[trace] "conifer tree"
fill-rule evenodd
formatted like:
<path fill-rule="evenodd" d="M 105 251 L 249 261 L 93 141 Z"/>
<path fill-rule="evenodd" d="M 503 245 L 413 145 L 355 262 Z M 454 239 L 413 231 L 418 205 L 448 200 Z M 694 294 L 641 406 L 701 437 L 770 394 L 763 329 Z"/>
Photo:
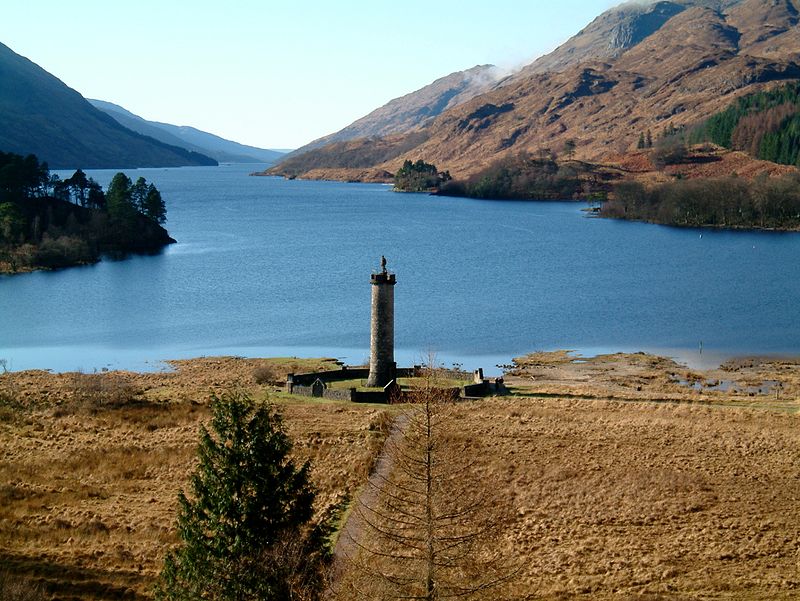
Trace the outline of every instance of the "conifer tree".
<path fill-rule="evenodd" d="M 108 212 L 112 218 L 123 220 L 130 220 L 135 213 L 135 208 L 132 201 L 131 191 L 132 183 L 130 179 L 125 174 L 120 172 L 113 177 L 106 194 L 106 200 Z"/>
<path fill-rule="evenodd" d="M 143 214 L 153 220 L 162 225 L 166 222 L 166 207 L 161 195 L 155 186 L 151 183 L 147 188 L 147 192 L 144 199 L 143 206 Z"/>
<path fill-rule="evenodd" d="M 89 186 L 89 179 L 81 169 L 77 169 L 73 175 L 64 182 L 66 184 L 71 188 L 72 194 L 75 199 L 76 204 L 86 207 L 87 193 Z"/>
<path fill-rule="evenodd" d="M 130 186 L 129 190 L 131 202 L 138 212 L 145 214 L 145 203 L 148 192 L 148 185 L 146 180 L 144 177 L 140 177 Z"/>
<path fill-rule="evenodd" d="M 87 206 L 94 209 L 105 210 L 106 204 L 105 194 L 102 189 L 102 188 L 96 181 L 89 177 L 87 200 Z"/>
<path fill-rule="evenodd" d="M 232 393 L 213 399 L 210 432 L 203 426 L 198 450 L 199 464 L 191 478 L 191 497 L 180 492 L 178 526 L 181 544 L 167 555 L 156 593 L 158 599 L 171 601 L 209 599 L 216 601 L 283 600 L 310 600 L 318 598 L 329 553 L 326 541 L 330 531 L 325 520 L 315 524 L 311 518 L 315 492 L 309 482 L 309 462 L 297 467 L 289 455 L 292 445 L 283 428 L 281 415 L 268 404 L 256 404 L 244 393 Z"/>

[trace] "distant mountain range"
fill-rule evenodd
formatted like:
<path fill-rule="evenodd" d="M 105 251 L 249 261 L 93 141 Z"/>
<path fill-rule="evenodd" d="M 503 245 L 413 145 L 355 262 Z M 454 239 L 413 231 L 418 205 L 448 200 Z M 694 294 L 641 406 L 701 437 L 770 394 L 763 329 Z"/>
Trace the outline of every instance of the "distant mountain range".
<path fill-rule="evenodd" d="M 415 113 L 406 108 L 425 105 L 430 86 L 390 103 L 347 128 L 289 156 L 268 173 L 302 177 L 362 180 L 385 179 L 407 160 L 425 159 L 461 178 L 476 173 L 495 160 L 522 152 L 561 151 L 569 145 L 576 158 L 610 162 L 636 148 L 638 138 L 649 130 L 657 137 L 664 131 L 690 127 L 732 103 L 740 96 L 800 79 L 800 0 L 670 0 L 628 2 L 604 13 L 560 47 L 509 76 L 452 95 L 451 101 L 430 103 L 442 110 Z M 369 128 L 362 128 L 364 122 L 374 121 Z M 443 92 L 442 101 L 452 92 Z"/>
<path fill-rule="evenodd" d="M 197 129 L 147 121 L 116 105 L 98 100 L 87 101 L 83 96 L 34 63 L 0 43 L 0 150 L 24 155 L 34 154 L 52 169 L 163 167 L 202 165 L 216 165 L 220 162 L 273 163 L 283 156 L 282 152 L 246 146 Z"/>
<path fill-rule="evenodd" d="M 271 164 L 283 157 L 285 153 L 277 150 L 264 149 L 240 144 L 188 126 L 179 126 L 146 120 L 115 104 L 106 101 L 89 99 L 93 106 L 111 116 L 126 128 L 168 144 L 185 148 L 208 156 L 220 162 L 231 163 L 264 163 Z"/>
<path fill-rule="evenodd" d="M 0 43 L 0 150 L 26 155 L 33 154 L 49 164 L 50 168 L 121 168 L 199 165 L 216 165 L 217 161 L 205 155 L 158 141 L 125 128 L 113 118 L 93 106 L 77 92 L 37 65 Z"/>

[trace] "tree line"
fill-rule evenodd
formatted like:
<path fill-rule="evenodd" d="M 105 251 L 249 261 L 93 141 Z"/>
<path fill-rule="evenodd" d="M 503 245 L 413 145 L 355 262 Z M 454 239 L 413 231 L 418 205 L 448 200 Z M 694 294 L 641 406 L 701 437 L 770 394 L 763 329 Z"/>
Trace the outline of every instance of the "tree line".
<path fill-rule="evenodd" d="M 36 156 L 0 152 L 0 268 L 9 271 L 34 268 L 53 268 L 95 262 L 104 253 L 151 252 L 172 241 L 162 226 L 166 220 L 166 206 L 157 188 L 142 177 L 133 182 L 123 172 L 115 175 L 107 191 L 79 168 L 66 180 L 50 173 L 47 164 L 38 160 Z"/>
<path fill-rule="evenodd" d="M 600 197 L 605 196 L 606 186 L 601 177 L 585 164 L 577 162 L 566 164 L 557 163 L 555 155 L 549 151 L 543 151 L 536 155 L 525 152 L 499 159 L 478 173 L 465 179 L 448 181 L 440 187 L 438 193 L 444 195 L 485 199 L 554 200 Z"/>
<path fill-rule="evenodd" d="M 600 212 L 601 216 L 646 221 L 669 225 L 694 227 L 705 226 L 744 228 L 772 228 L 789 229 L 800 228 L 800 174 L 790 174 L 776 179 L 763 175 L 751 181 L 733 176 L 720 178 L 681 180 L 650 186 L 637 182 L 622 182 L 616 186 L 614 198 L 603 205 Z"/>
<path fill-rule="evenodd" d="M 112 217 L 123 219 L 137 213 L 159 224 L 164 224 L 166 220 L 166 207 L 162 197 L 154 184 L 147 182 L 145 178 L 139 177 L 135 183 L 123 173 L 117 173 L 112 179 L 106 195 L 106 207 Z"/>

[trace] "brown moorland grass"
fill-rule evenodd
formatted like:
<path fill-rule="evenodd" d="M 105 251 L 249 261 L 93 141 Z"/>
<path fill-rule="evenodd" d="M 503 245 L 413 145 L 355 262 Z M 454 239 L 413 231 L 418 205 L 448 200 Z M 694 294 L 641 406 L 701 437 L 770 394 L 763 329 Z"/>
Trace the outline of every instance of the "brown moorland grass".
<path fill-rule="evenodd" d="M 685 404 L 565 399 L 494 399 L 460 407 L 457 419 L 464 436 L 478 441 L 475 458 L 483 481 L 502 492 L 507 511 L 514 515 L 498 538 L 509 553 L 522 559 L 524 567 L 516 589 L 537 599 L 797 599 L 800 594 L 800 416 L 781 412 Z"/>
<path fill-rule="evenodd" d="M 473 452 L 480 483 L 492 489 L 510 517 L 496 535 L 497 545 L 524 565 L 515 590 L 538 599 L 797 599 L 800 588 L 800 362 L 784 359 L 733 361 L 712 372 L 689 370 L 665 359 L 641 355 L 615 355 L 577 360 L 566 353 L 539 353 L 521 360 L 508 381 L 520 396 L 458 405 L 458 429 Z M 167 547 L 173 543 L 176 496 L 192 466 L 199 424 L 207 417 L 206 402 L 211 393 L 240 385 L 260 399 L 268 392 L 281 406 L 299 458 L 312 458 L 321 507 L 341 502 L 362 484 L 385 437 L 388 419 L 384 408 L 296 399 L 276 392 L 269 381 L 283 370 L 305 371 L 313 365 L 291 365 L 292 361 L 211 358 L 175 363 L 175 372 L 146 374 L 121 373 L 81 375 L 28 372 L 0 375 L 0 565 L 14 576 L 31 578 L 60 599 L 146 599 Z M 718 378 L 756 387 L 768 380 L 782 382 L 778 401 L 766 387 L 763 393 L 694 389 L 682 383 Z M 260 384 L 257 369 L 265 364 L 271 372 Z"/>
<path fill-rule="evenodd" d="M 151 374 L 54 374 L 34 372 L 0 375 L 4 401 L 0 410 L 0 565 L 15 576 L 31 578 L 58 599 L 148 599 L 166 550 L 176 542 L 175 522 L 178 490 L 185 486 L 195 460 L 199 425 L 208 418 L 207 402 L 211 393 L 236 385 L 249 389 L 254 398 L 263 398 L 267 387 L 255 384 L 253 369 L 263 362 L 228 358 L 180 362 L 176 372 Z M 385 437 L 387 420 L 381 407 L 312 402 L 272 393 L 284 416 L 297 459 L 313 461 L 312 479 L 319 490 L 318 510 L 344 503 L 365 479 Z M 167 397 L 181 399 L 170 402 L 162 400 Z"/>

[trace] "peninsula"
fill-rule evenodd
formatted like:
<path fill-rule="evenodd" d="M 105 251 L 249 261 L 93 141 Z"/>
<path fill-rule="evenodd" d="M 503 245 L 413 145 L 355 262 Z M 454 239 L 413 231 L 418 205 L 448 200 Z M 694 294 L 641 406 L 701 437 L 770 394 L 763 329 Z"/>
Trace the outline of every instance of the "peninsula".
<path fill-rule="evenodd" d="M 56 175 L 51 175 L 46 163 L 41 163 L 33 154 L 25 157 L 11 153 L 0 153 L 0 273 L 15 273 L 40 269 L 54 269 L 98 262 L 103 254 L 122 256 L 132 253 L 154 253 L 175 241 L 162 226 L 166 220 L 166 206 L 157 188 L 140 177 L 135 183 L 122 173 L 117 173 L 106 192 L 79 168 L 69 179 L 62 180 Z"/>

